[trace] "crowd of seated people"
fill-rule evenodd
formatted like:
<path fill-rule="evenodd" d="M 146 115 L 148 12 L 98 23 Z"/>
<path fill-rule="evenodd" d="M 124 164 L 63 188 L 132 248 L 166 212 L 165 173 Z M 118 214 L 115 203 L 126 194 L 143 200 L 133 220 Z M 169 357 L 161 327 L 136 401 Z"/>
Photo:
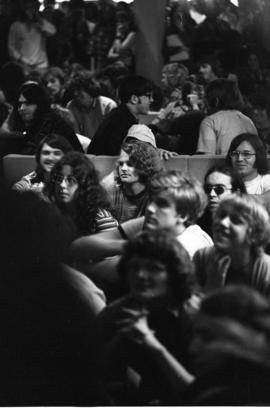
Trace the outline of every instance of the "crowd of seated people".
<path fill-rule="evenodd" d="M 123 2 L 73 0 L 56 8 L 53 1 L 47 1 L 42 12 L 38 10 L 37 0 L 25 0 L 6 31 L 7 53 L 0 68 L 0 158 L 9 153 L 35 155 L 33 170 L 9 187 L 0 179 L 0 233 L 2 249 L 0 281 L 1 327 L 3 335 L 0 341 L 2 391 L 0 401 L 1 406 L 208 406 L 270 405 L 270 395 L 267 384 L 270 373 L 270 179 L 267 157 L 269 146 L 269 102 L 266 94 L 269 89 L 269 70 L 261 57 L 262 49 L 255 29 L 263 14 L 258 1 L 258 9 L 238 8 L 228 1 L 198 2 L 168 2 L 164 40 L 164 65 L 160 88 L 135 72 L 136 56 L 134 50 L 137 28 L 133 7 Z M 209 167 L 199 182 L 193 175 L 163 164 L 179 154 L 222 155 L 223 163 Z M 103 179 L 95 166 L 99 155 L 117 156 L 115 169 Z M 17 39 L 24 32 L 26 49 L 19 47 Z M 206 17 L 200 24 L 193 19 L 194 14 L 204 13 Z M 153 117 L 148 114 L 153 108 L 159 112 Z M 37 55 L 33 51 L 42 43 Z"/>

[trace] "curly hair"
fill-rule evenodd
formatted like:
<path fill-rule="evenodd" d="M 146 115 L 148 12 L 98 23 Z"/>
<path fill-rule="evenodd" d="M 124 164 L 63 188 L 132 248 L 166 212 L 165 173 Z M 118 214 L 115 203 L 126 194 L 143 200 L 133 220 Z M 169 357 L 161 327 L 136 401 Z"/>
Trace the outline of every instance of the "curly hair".
<path fill-rule="evenodd" d="M 138 236 L 128 241 L 125 245 L 123 254 L 118 264 L 118 272 L 121 279 L 127 285 L 128 273 L 136 257 L 146 259 L 155 262 L 157 261 L 162 263 L 165 267 L 168 277 L 169 290 L 172 293 L 175 305 L 182 306 L 186 300 L 190 297 L 191 291 L 191 278 L 193 275 L 193 265 L 189 256 L 186 250 L 176 239 L 171 230 L 167 229 L 160 229 L 153 231 L 144 231 Z"/>
<path fill-rule="evenodd" d="M 162 171 L 152 178 L 150 182 L 150 195 L 153 200 L 161 196 L 170 203 L 175 204 L 176 210 L 182 217 L 186 217 L 187 219 L 185 223 L 186 227 L 196 222 L 196 221 L 203 213 L 207 205 L 208 201 L 202 185 L 198 180 L 183 172 L 174 170 Z"/>
<path fill-rule="evenodd" d="M 70 166 L 77 181 L 79 186 L 75 194 L 74 203 L 75 204 L 73 212 L 70 215 L 76 226 L 78 235 L 85 235 L 95 233 L 96 229 L 96 218 L 98 210 L 101 208 L 111 211 L 110 204 L 105 191 L 100 184 L 97 172 L 91 160 L 85 155 L 79 152 L 71 151 L 66 154 L 57 162 L 52 170 L 47 186 L 47 194 L 50 200 L 54 201 L 61 210 L 65 212 L 67 211 L 64 205 L 58 202 L 55 194 L 56 186 L 56 177 L 61 171 L 65 165 Z"/>
<path fill-rule="evenodd" d="M 139 177 L 139 181 L 144 184 L 147 185 L 155 174 L 161 170 L 162 166 L 160 158 L 157 149 L 148 143 L 136 140 L 125 142 L 120 149 L 129 155 L 129 160 L 131 164 L 135 169 Z M 118 176 L 117 180 L 120 185 L 121 183 L 120 178 Z M 118 164 L 117 166 L 117 172 L 118 170 Z"/>
<path fill-rule="evenodd" d="M 249 224 L 250 230 L 249 237 L 251 250 L 255 257 L 262 254 L 264 249 L 268 242 L 270 237 L 270 218 L 268 213 L 258 198 L 250 195 L 246 195 L 240 196 L 236 194 L 231 194 L 223 199 L 218 207 L 214 216 L 214 225 L 225 215 L 240 215 Z"/>
<path fill-rule="evenodd" d="M 229 148 L 226 158 L 226 162 L 231 166 L 233 166 L 233 163 L 230 154 L 237 149 L 239 145 L 243 142 L 248 142 L 252 146 L 255 151 L 256 155 L 256 159 L 254 164 L 254 168 L 256 168 L 259 174 L 264 175 L 262 174 L 267 174 L 269 169 L 267 159 L 267 155 L 265 147 L 263 142 L 260 137 L 254 134 L 248 133 L 243 133 L 236 136 L 232 141 Z"/>
<path fill-rule="evenodd" d="M 70 80 L 69 85 L 69 90 L 73 95 L 76 90 L 81 89 L 82 89 L 94 98 L 100 95 L 100 86 L 98 82 L 94 79 L 92 74 L 90 71 L 86 70 L 82 70 L 75 74 L 73 78 Z"/>

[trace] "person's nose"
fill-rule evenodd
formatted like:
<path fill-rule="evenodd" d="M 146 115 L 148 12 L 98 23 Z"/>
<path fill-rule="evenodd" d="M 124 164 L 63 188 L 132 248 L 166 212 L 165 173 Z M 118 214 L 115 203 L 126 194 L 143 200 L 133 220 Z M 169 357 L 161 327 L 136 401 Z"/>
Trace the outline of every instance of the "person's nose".
<path fill-rule="evenodd" d="M 230 217 L 228 216 L 223 217 L 220 221 L 220 224 L 224 227 L 229 228 L 230 224 Z"/>
<path fill-rule="evenodd" d="M 156 212 L 156 207 L 154 202 L 150 202 L 147 207 L 147 211 L 148 213 L 153 214 Z"/>
<path fill-rule="evenodd" d="M 122 171 L 123 170 L 127 170 L 128 168 L 127 163 L 123 163 L 121 166 Z"/>
<path fill-rule="evenodd" d="M 61 188 L 66 188 L 68 184 L 67 185 L 67 181 L 66 178 L 63 178 L 60 184 Z"/>
<path fill-rule="evenodd" d="M 26 104 L 24 103 L 20 103 L 20 104 L 18 108 L 20 110 L 24 110 L 26 106 Z"/>
<path fill-rule="evenodd" d="M 208 195 L 210 197 L 208 198 L 217 197 L 218 196 L 215 191 L 213 187 L 212 187 Z"/>
<path fill-rule="evenodd" d="M 137 276 L 139 279 L 143 279 L 144 280 L 148 279 L 149 275 L 148 271 L 144 267 L 140 267 L 137 271 Z"/>

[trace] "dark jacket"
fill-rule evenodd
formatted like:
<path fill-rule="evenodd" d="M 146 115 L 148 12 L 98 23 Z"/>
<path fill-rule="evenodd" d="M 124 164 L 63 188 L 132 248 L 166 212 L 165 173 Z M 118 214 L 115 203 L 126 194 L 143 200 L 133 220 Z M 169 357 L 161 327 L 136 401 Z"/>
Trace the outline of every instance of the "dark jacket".
<path fill-rule="evenodd" d="M 127 134 L 129 128 L 133 125 L 139 123 L 135 117 L 129 110 L 125 104 L 121 104 L 120 106 L 114 109 L 106 115 L 102 123 L 97 130 L 89 146 L 88 150 L 88 154 L 116 156 L 119 155 L 120 149 L 123 141 Z"/>
<path fill-rule="evenodd" d="M 60 116 L 54 111 L 51 110 L 43 116 L 39 122 L 38 126 L 31 129 L 26 133 L 25 138 L 25 143 L 22 149 L 21 154 L 31 155 L 35 154 L 37 148 L 41 140 L 46 136 L 53 133 L 59 134 L 66 138 L 70 143 L 74 150 L 82 152 L 83 150 L 79 141 L 75 133 L 70 125 Z"/>

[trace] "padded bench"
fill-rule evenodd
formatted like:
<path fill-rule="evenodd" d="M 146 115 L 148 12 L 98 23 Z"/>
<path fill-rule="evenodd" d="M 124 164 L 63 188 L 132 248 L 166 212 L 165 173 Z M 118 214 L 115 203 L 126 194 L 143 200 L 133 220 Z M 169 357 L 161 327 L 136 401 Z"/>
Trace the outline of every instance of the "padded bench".
<path fill-rule="evenodd" d="M 178 169 L 189 173 L 203 182 L 204 176 L 209 168 L 216 164 L 224 162 L 224 156 L 204 155 L 195 155 L 191 156 L 187 155 L 180 155 L 163 162 L 166 169 Z M 3 165 L 4 179 L 7 185 L 10 186 L 19 180 L 25 175 L 29 173 L 35 169 L 35 157 L 25 155 L 9 154 L 3 158 Z M 116 161 L 118 157 L 114 156 L 103 156 L 87 155 L 93 162 L 101 178 L 102 178 L 108 174 L 114 169 Z"/>

